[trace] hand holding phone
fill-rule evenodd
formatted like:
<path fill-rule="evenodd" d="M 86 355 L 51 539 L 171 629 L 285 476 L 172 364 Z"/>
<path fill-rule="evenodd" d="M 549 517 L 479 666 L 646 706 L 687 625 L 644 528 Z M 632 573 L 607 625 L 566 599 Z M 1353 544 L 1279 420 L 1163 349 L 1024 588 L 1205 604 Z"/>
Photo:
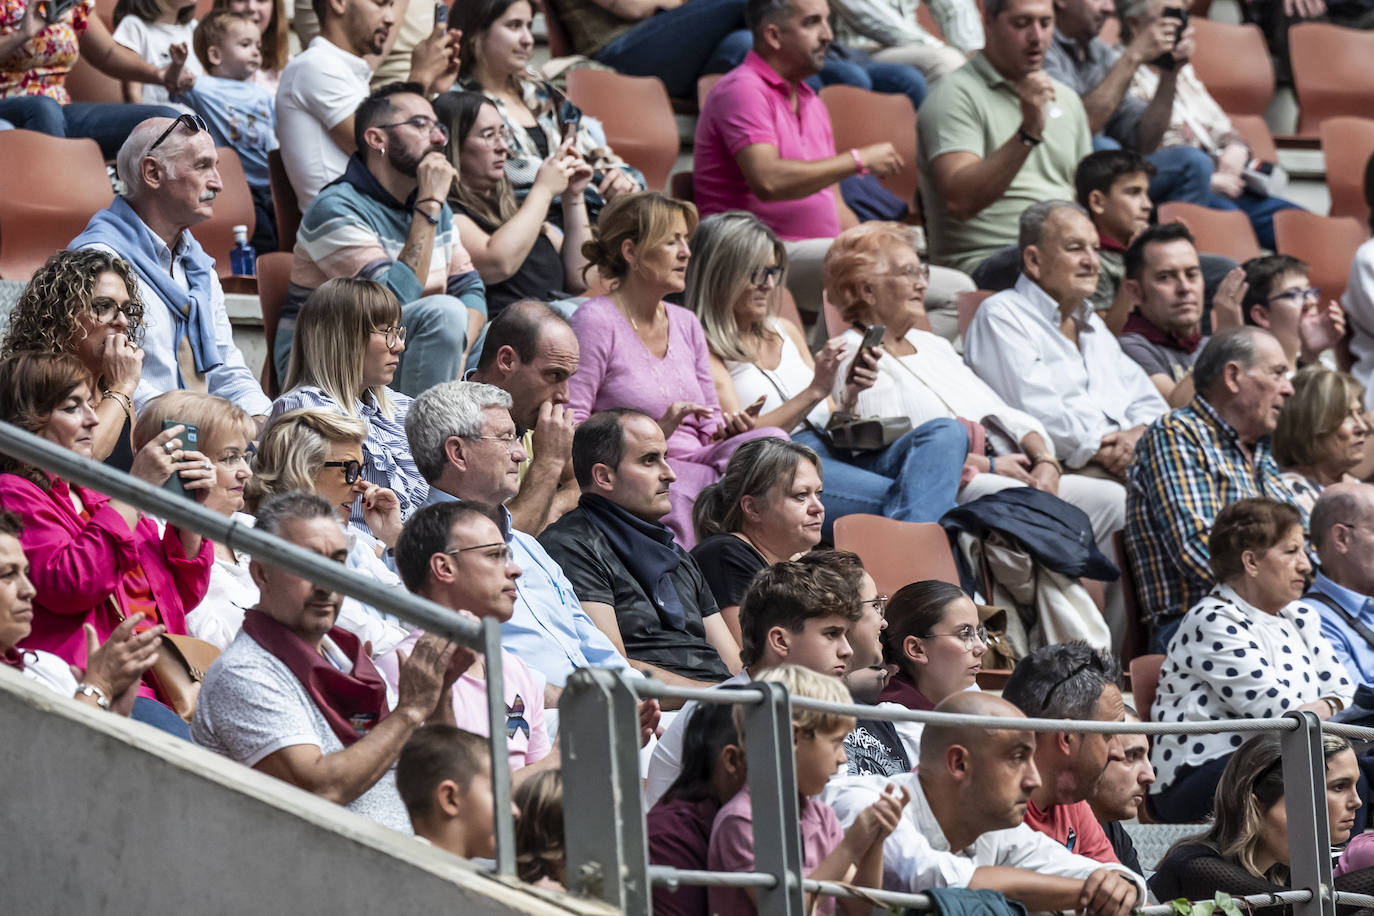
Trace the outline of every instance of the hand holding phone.
<path fill-rule="evenodd" d="M 449 13 L 448 7 L 443 2 L 436 2 L 434 10 L 434 22 L 436 26 L 442 26 L 447 24 Z"/>
<path fill-rule="evenodd" d="M 180 426 L 184 427 L 183 431 L 176 436 L 180 441 L 180 450 L 184 452 L 198 452 L 198 426 L 192 424 L 170 419 L 166 419 L 162 421 L 161 427 L 164 431 L 173 427 Z M 163 484 L 163 488 L 172 493 L 192 499 L 196 498 L 193 493 L 185 489 L 182 478 L 175 470 Z"/>
<path fill-rule="evenodd" d="M 752 417 L 758 417 L 762 411 L 763 407 L 767 400 L 767 394 L 760 396 L 757 400 L 744 409 L 744 413 Z"/>
<path fill-rule="evenodd" d="M 865 328 L 863 338 L 852 362 L 846 378 L 846 385 L 852 385 L 855 381 L 855 371 L 860 366 L 860 361 L 868 351 L 876 349 L 881 343 L 886 331 L 885 325 L 873 325 Z"/>

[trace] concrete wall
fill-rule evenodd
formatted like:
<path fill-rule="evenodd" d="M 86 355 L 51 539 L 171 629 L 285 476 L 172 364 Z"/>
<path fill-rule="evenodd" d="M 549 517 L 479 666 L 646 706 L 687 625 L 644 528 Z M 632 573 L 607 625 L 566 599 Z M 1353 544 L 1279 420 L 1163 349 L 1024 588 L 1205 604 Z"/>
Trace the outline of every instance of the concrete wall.
<path fill-rule="evenodd" d="M 137 723 L 66 700 L 0 665 L 0 911 L 12 914 L 260 914 L 496 914 L 521 913 L 548 916 L 609 913 L 609 907 L 508 885 L 473 869 L 464 861 L 386 829 L 299 790 Z"/>

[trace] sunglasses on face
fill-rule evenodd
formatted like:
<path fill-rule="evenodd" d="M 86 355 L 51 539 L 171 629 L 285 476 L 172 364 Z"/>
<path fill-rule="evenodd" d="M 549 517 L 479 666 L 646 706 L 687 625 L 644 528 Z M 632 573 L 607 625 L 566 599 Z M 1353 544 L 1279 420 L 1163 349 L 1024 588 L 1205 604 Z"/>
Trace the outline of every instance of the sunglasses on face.
<path fill-rule="evenodd" d="M 355 460 L 347 461 L 328 461 L 321 465 L 325 468 L 330 468 L 335 467 L 343 469 L 345 482 L 350 485 L 356 482 L 360 477 L 365 467 L 362 462 Z"/>

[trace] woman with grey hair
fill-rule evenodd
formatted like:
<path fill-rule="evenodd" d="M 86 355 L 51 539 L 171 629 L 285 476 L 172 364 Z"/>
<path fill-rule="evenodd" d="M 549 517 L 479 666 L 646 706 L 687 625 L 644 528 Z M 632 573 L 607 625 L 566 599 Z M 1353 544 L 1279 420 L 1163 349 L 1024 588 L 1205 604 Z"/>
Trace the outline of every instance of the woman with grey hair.
<path fill-rule="evenodd" d="M 967 449 L 967 434 L 956 420 L 941 419 L 921 424 L 881 451 L 844 455 L 830 447 L 825 428 L 835 408 L 853 411 L 860 392 L 874 384 L 878 353 L 869 350 L 843 384 L 838 404 L 830 397 L 845 353 L 842 338 L 832 339 L 812 358 L 800 328 L 778 314 L 787 265 L 786 249 L 773 231 L 750 213 L 735 211 L 710 216 L 699 225 L 692 239 L 693 256 L 687 268 L 685 304 L 697 313 L 704 327 L 715 389 L 724 410 L 758 409 L 758 425 L 780 427 L 811 450 L 830 478 L 832 487 L 823 495 L 828 534 L 834 518 L 851 513 L 877 514 L 904 521 L 933 522 L 953 506 Z"/>

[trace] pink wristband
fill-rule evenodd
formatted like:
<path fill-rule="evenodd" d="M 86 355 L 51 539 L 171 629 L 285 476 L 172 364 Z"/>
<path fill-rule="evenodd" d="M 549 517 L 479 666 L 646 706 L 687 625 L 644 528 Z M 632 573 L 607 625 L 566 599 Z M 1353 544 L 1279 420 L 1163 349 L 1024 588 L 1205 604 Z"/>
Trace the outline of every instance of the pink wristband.
<path fill-rule="evenodd" d="M 869 170 L 865 164 L 856 148 L 851 148 L 849 152 L 855 163 L 858 175 L 865 175 L 869 174 Z"/>

